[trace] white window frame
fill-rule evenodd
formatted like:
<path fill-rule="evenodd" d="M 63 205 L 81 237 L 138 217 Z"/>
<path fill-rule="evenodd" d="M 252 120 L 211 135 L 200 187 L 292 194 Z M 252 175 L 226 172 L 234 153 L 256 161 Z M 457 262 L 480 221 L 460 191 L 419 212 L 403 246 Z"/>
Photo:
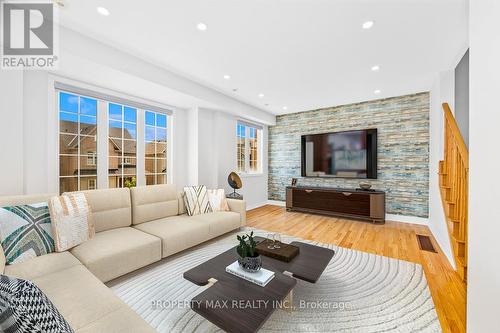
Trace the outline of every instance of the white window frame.
<path fill-rule="evenodd" d="M 48 102 L 48 116 L 51 120 L 48 125 L 49 135 L 48 139 L 51 143 L 48 147 L 49 156 L 54 156 L 48 159 L 48 166 L 49 174 L 47 179 L 49 191 L 54 193 L 59 192 L 59 183 L 60 179 L 59 164 L 59 89 L 55 89 L 55 83 L 61 83 L 66 84 L 127 100 L 152 106 L 156 109 L 161 109 L 168 110 L 167 117 L 167 184 L 174 184 L 173 163 L 173 127 L 176 113 L 182 111 L 174 106 L 156 102 L 122 93 L 105 88 L 89 84 L 52 74 L 49 74 L 47 92 L 49 97 Z M 108 111 L 107 102 L 98 99 L 97 112 L 97 161 L 97 189 L 103 189 L 108 188 L 108 166 L 109 164 L 107 151 L 108 147 Z M 137 186 L 142 186 L 146 185 L 146 179 L 144 169 L 144 139 L 140 140 L 139 138 L 144 138 L 144 107 L 143 112 L 138 112 L 137 119 Z M 63 90 L 70 93 L 96 99 L 94 97 Z"/>
<path fill-rule="evenodd" d="M 238 140 L 238 126 L 241 125 L 245 126 L 245 141 L 244 164 L 244 170 L 238 170 L 238 160 L 236 162 L 236 169 L 240 175 L 263 175 L 263 159 L 262 155 L 263 151 L 263 128 L 259 125 L 250 123 L 243 121 L 237 121 L 236 128 L 236 140 Z M 250 155 L 251 151 L 250 144 L 250 128 L 256 129 L 257 133 L 257 166 L 258 166 L 256 171 L 250 169 Z M 236 145 L 236 150 L 238 149 Z"/>

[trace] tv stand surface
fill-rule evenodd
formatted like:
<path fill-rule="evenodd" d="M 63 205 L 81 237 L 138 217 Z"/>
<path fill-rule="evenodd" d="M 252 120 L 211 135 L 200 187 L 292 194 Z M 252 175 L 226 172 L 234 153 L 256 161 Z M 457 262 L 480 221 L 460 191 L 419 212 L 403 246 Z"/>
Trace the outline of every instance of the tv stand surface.
<path fill-rule="evenodd" d="M 286 209 L 290 211 L 296 211 L 322 214 L 341 217 L 359 219 L 369 221 L 375 223 L 385 223 L 385 192 L 381 191 L 364 191 L 360 190 L 310 186 L 290 186 L 286 188 Z"/>

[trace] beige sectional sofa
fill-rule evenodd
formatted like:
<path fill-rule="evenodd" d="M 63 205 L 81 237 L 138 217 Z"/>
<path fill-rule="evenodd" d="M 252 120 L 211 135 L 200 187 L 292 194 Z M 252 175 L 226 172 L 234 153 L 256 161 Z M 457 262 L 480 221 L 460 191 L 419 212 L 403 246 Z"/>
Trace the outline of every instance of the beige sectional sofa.
<path fill-rule="evenodd" d="M 141 187 L 84 191 L 92 211 L 96 233 L 94 238 L 66 252 L 44 255 L 19 264 L 5 265 L 5 258 L 0 246 L 0 271 L 9 276 L 32 280 L 53 302 L 74 330 L 80 332 L 155 332 L 150 326 L 106 287 L 104 283 L 181 251 L 245 225 L 246 221 L 246 209 L 244 201 L 227 199 L 231 211 L 210 213 L 191 217 L 186 215 L 182 195 L 178 194 L 174 185 L 156 185 Z M 0 207 L 43 202 L 48 200 L 51 195 L 21 196 L 0 198 Z"/>

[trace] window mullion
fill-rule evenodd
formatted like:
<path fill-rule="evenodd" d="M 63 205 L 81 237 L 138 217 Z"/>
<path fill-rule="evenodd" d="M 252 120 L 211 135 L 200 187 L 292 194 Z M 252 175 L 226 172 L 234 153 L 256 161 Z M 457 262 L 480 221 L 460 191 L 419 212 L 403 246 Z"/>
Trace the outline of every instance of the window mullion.
<path fill-rule="evenodd" d="M 97 107 L 98 108 L 97 115 L 97 188 L 109 188 L 109 179 L 108 177 L 109 161 L 108 143 L 109 139 L 108 122 L 109 118 L 107 109 L 108 103 L 102 100 L 97 100 Z"/>
<path fill-rule="evenodd" d="M 146 185 L 145 168 L 145 110 L 137 109 L 137 115 L 136 128 L 137 132 L 136 147 L 137 147 L 136 154 L 136 178 L 137 186 L 142 186 Z"/>

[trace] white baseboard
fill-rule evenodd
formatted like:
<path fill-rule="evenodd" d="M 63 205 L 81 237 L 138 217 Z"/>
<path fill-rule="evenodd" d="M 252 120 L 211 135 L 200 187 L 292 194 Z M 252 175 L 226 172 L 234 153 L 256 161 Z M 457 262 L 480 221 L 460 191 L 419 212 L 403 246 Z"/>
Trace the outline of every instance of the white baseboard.
<path fill-rule="evenodd" d="M 258 208 L 264 206 L 268 204 L 268 202 L 264 202 L 256 204 L 248 205 L 246 208 L 247 211 L 250 210 Z"/>
<path fill-rule="evenodd" d="M 428 218 L 424 218 L 411 216 L 400 215 L 390 214 L 386 214 L 386 220 L 389 221 L 399 222 L 406 223 L 424 225 L 428 225 Z M 271 205 L 281 206 L 284 207 L 286 203 L 283 201 L 272 200 L 268 200 L 266 204 Z M 259 206 L 265 205 L 263 204 L 253 208 L 261 207 Z"/>
<path fill-rule="evenodd" d="M 399 215 L 391 214 L 386 214 L 386 221 L 390 221 L 406 223 L 424 225 L 428 225 L 428 218 L 424 218 L 412 216 Z"/>
<path fill-rule="evenodd" d="M 272 200 L 268 200 L 267 203 L 268 205 L 272 205 L 285 207 L 286 205 L 285 201 Z"/>

